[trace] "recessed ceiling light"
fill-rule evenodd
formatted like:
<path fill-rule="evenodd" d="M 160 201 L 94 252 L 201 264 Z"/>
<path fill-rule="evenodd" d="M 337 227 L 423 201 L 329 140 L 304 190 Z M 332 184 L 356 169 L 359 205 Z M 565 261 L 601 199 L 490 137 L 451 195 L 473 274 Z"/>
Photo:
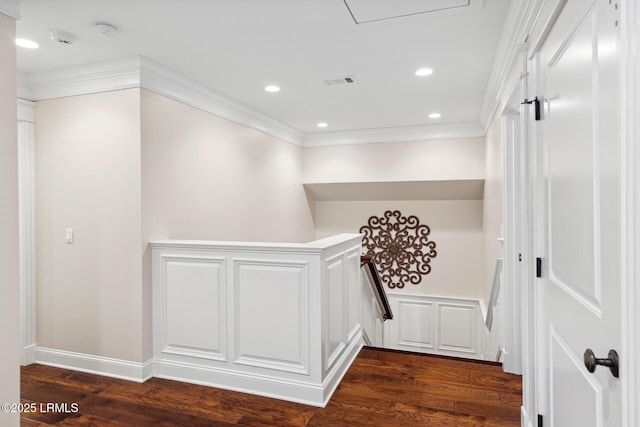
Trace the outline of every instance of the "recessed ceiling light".
<path fill-rule="evenodd" d="M 439 113 L 432 113 L 427 116 L 432 119 L 436 119 L 441 117 L 441 114 Z"/>
<path fill-rule="evenodd" d="M 280 87 L 275 85 L 269 85 L 264 88 L 265 90 L 265 91 L 273 93 L 278 92 L 280 91 Z"/>
<path fill-rule="evenodd" d="M 29 49 L 35 49 L 39 47 L 39 44 L 31 40 L 20 38 L 19 38 L 15 40 L 15 42 L 17 46 Z"/>
<path fill-rule="evenodd" d="M 429 68 L 421 68 L 417 70 L 416 70 L 415 74 L 418 76 L 427 76 L 432 74 L 433 72 L 433 70 Z"/>
<path fill-rule="evenodd" d="M 318 124 L 317 122 L 317 127 L 321 128 L 325 128 L 329 126 L 328 125 L 326 122 L 319 122 Z"/>

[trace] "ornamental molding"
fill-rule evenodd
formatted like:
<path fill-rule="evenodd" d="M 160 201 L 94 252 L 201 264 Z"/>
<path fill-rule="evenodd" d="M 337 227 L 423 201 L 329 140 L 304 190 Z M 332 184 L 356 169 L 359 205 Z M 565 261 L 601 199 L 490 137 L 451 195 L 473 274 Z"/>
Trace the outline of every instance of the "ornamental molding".
<path fill-rule="evenodd" d="M 135 88 L 145 89 L 158 94 L 282 140 L 299 146 L 303 145 L 303 133 L 289 126 L 238 102 L 142 56 L 130 57 L 40 72 L 26 73 L 18 73 L 18 97 L 26 100 L 35 101 L 72 96 L 76 96 Z"/>
<path fill-rule="evenodd" d="M 392 289 L 397 288 L 403 288 L 408 283 L 415 285 L 420 284 L 424 276 L 431 272 L 431 259 L 437 257 L 436 243 L 429 238 L 430 229 L 426 224 L 421 224 L 416 215 L 404 216 L 397 210 L 387 210 L 382 217 L 370 216 L 367 225 L 361 227 L 359 231 L 364 234 L 363 243 L 367 255 L 371 256 L 380 273 L 381 282 Z"/>

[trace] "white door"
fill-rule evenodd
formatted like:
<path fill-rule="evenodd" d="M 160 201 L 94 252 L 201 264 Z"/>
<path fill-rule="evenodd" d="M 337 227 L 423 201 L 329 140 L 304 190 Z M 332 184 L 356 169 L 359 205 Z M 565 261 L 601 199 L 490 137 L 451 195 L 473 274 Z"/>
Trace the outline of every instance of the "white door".
<path fill-rule="evenodd" d="M 544 156 L 545 201 L 544 205 L 545 229 L 542 239 L 547 253 L 543 271 L 540 327 L 544 340 L 537 351 L 544 369 L 543 388 L 547 402 L 543 411 L 544 426 L 569 427 L 622 427 L 622 398 L 621 383 L 606 366 L 600 366 L 592 373 L 585 367 L 584 354 L 590 347 L 597 358 L 607 358 L 610 349 L 620 351 L 621 343 L 622 230 L 623 224 L 621 125 L 619 14 L 617 2 L 606 0 L 568 0 L 540 51 L 541 93 L 544 99 L 544 115 L 541 127 Z"/>

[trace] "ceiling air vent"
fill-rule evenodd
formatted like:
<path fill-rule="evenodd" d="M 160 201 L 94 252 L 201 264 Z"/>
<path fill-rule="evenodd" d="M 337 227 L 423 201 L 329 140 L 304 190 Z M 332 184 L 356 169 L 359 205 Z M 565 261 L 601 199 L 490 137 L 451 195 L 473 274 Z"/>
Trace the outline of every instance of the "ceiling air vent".
<path fill-rule="evenodd" d="M 352 84 L 356 82 L 356 78 L 352 75 L 348 75 L 343 77 L 323 80 L 325 84 L 329 86 L 347 84 Z"/>

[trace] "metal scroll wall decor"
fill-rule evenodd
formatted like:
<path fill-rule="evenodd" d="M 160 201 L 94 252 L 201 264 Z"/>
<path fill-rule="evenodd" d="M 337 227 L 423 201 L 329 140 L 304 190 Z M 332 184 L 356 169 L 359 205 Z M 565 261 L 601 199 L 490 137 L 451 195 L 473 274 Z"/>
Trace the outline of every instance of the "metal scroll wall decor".
<path fill-rule="evenodd" d="M 382 282 L 390 288 L 402 288 L 408 283 L 416 285 L 422 281 L 423 276 L 430 273 L 431 269 L 430 261 L 437 255 L 435 242 L 429 239 L 430 229 L 427 225 L 421 224 L 418 218 L 413 215 L 407 217 L 402 215 L 398 210 L 387 210 L 382 217 L 370 216 L 367 225 L 361 227 L 359 231 L 364 234 L 363 245 L 366 250 L 366 254 L 373 257 L 373 261 L 378 268 Z"/>

